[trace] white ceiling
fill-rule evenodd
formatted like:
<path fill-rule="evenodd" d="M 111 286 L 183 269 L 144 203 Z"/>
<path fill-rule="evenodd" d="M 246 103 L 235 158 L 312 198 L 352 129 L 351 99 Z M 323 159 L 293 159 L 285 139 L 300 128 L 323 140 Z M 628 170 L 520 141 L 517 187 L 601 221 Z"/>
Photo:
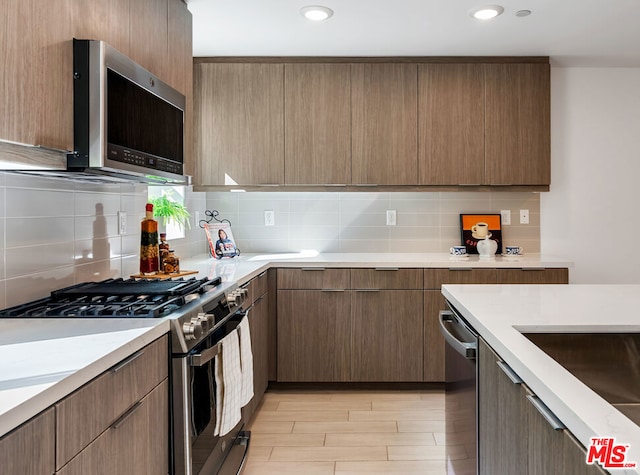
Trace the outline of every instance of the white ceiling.
<path fill-rule="evenodd" d="M 504 13 L 495 19 L 482 22 L 469 17 L 468 11 L 485 3 L 479 0 L 398 0 L 394 2 L 377 0 L 187 0 L 193 16 L 193 56 L 494 56 L 514 55 L 551 56 L 553 66 L 640 66 L 640 0 L 488 0 L 504 6 Z M 311 22 L 300 15 L 299 8 L 312 4 L 322 4 L 334 10 L 334 17 L 319 23 Z M 525 17 L 516 17 L 515 12 L 523 9 L 532 10 L 532 15 Z"/>

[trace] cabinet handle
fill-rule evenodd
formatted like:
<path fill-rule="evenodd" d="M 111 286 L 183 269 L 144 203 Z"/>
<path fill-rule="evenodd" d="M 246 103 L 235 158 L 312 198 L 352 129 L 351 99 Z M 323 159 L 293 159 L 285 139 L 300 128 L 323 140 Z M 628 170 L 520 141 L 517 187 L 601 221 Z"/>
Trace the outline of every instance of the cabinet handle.
<path fill-rule="evenodd" d="M 529 401 L 538 411 L 543 417 L 551 426 L 555 430 L 562 430 L 566 428 L 565 426 L 541 400 L 535 395 L 530 394 L 526 396 Z"/>
<path fill-rule="evenodd" d="M 303 267 L 299 270 L 304 271 L 323 271 L 326 269 L 323 267 Z"/>
<path fill-rule="evenodd" d="M 142 401 L 139 401 L 130 408 L 119 418 L 112 424 L 111 428 L 113 429 L 117 429 L 138 409 L 143 405 Z"/>
<path fill-rule="evenodd" d="M 321 292 L 345 292 L 345 289 L 321 289 Z"/>
<path fill-rule="evenodd" d="M 511 367 L 505 362 L 500 360 L 496 362 L 498 366 L 511 381 L 512 383 L 517 384 L 521 384 L 524 382 Z"/>
<path fill-rule="evenodd" d="M 455 272 L 464 271 L 471 271 L 474 269 L 467 267 L 461 267 L 459 268 L 448 268 L 449 271 L 457 271 Z"/>
<path fill-rule="evenodd" d="M 462 184 L 457 185 L 459 186 L 481 186 L 481 184 L 479 183 L 464 183 Z"/>
<path fill-rule="evenodd" d="M 547 269 L 545 268 L 523 268 L 520 270 L 525 271 L 544 271 Z"/>
<path fill-rule="evenodd" d="M 266 270 L 264 271 L 258 275 L 259 278 L 263 277 L 267 274 L 268 270 L 267 272 Z"/>
<path fill-rule="evenodd" d="M 139 351 L 130 356 L 112 368 L 111 372 L 116 373 L 135 360 L 144 354 L 144 350 L 139 350 Z"/>
<path fill-rule="evenodd" d="M 264 295 L 261 296 L 253 302 L 252 307 L 254 306 L 264 299 Z"/>
<path fill-rule="evenodd" d="M 397 267 L 377 267 L 376 266 L 375 271 L 399 271 L 399 268 Z"/>
<path fill-rule="evenodd" d="M 381 290 L 379 289 L 355 289 L 356 292 L 378 292 Z"/>

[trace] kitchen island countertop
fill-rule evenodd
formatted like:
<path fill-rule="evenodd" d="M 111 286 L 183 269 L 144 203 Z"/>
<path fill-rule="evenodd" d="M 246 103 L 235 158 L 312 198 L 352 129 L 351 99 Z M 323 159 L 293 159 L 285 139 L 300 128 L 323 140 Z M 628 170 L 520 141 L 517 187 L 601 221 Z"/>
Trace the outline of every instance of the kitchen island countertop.
<path fill-rule="evenodd" d="M 169 321 L 163 319 L 1 319 L 0 324 L 0 436 L 4 435 L 60 400 L 109 368 L 161 336 L 169 332 Z"/>
<path fill-rule="evenodd" d="M 442 293 L 482 337 L 540 398 L 585 447 L 589 446 L 591 437 L 615 437 L 617 444 L 628 444 L 627 461 L 640 463 L 640 427 L 589 388 L 525 337 L 523 333 L 640 333 L 640 320 L 638 316 L 640 285 L 443 285 Z M 615 470 L 616 474 L 640 474 L 640 468 Z"/>

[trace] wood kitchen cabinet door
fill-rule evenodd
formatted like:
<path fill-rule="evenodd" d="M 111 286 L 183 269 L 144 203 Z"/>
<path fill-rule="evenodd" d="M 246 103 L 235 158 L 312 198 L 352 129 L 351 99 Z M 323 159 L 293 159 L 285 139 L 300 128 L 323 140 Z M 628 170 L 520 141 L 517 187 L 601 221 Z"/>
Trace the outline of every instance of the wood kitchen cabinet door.
<path fill-rule="evenodd" d="M 181 0 L 168 0 L 168 30 L 167 71 L 166 82 L 186 96 L 186 107 L 184 119 L 184 158 L 185 174 L 193 175 L 193 81 L 192 34 L 192 16 L 185 3 Z"/>
<path fill-rule="evenodd" d="M 388 63 L 384 64 L 351 64 L 352 148 L 352 184 L 409 185 L 417 183 L 417 64 Z"/>
<path fill-rule="evenodd" d="M 347 184 L 351 182 L 351 148 L 350 65 L 329 63 L 315 64 L 298 63 L 285 65 L 284 93 L 285 109 L 285 184 Z"/>
<path fill-rule="evenodd" d="M 422 64 L 418 66 L 418 109 L 419 120 L 418 137 L 419 147 L 418 158 L 419 180 L 421 185 L 443 185 L 474 184 L 479 185 L 485 183 L 485 170 L 484 129 L 485 125 L 484 74 L 483 64 Z"/>
<path fill-rule="evenodd" d="M 525 397 L 525 391 L 522 385 L 514 383 L 498 365 L 502 359 L 479 337 L 477 354 L 478 376 L 478 432 L 479 444 L 478 451 L 480 474 L 499 474 L 528 475 L 527 417 L 528 403 Z"/>
<path fill-rule="evenodd" d="M 429 382 L 445 382 L 445 341 L 443 336 L 440 331 L 439 318 L 439 312 L 447 308 L 445 299 L 439 290 L 424 290 L 424 381 Z"/>
<path fill-rule="evenodd" d="M 351 298 L 349 291 L 309 290 L 279 290 L 277 294 L 277 375 L 280 382 L 331 382 L 350 381 L 351 340 L 351 322 L 350 318 Z"/>
<path fill-rule="evenodd" d="M 53 474 L 55 470 L 55 412 L 54 408 L 49 408 L 29 421 L 23 424 L 8 434 L 0 438 L 0 472 L 4 474 L 37 475 Z"/>
<path fill-rule="evenodd" d="M 167 378 L 145 397 L 121 416 L 105 431 L 61 469 L 56 473 L 60 475 L 113 474 L 135 474 L 163 475 L 169 472 L 169 390 Z"/>
<path fill-rule="evenodd" d="M 146 69 L 160 78 L 167 78 L 169 67 L 176 67 L 167 63 L 168 41 L 168 0 L 130 0 L 129 9 L 129 15 L 130 43 L 129 54 L 132 59 Z"/>
<path fill-rule="evenodd" d="M 362 382 L 386 382 L 423 381 L 423 292 L 419 290 L 382 290 L 380 291 L 354 291 L 352 307 L 352 335 L 351 380 Z"/>
<path fill-rule="evenodd" d="M 199 132 L 195 135 L 195 182 L 204 185 L 220 185 L 229 184 L 225 177 L 239 184 L 284 184 L 284 158 L 283 65 L 250 63 L 242 64 L 218 63 L 196 63 L 194 70 L 195 129 Z"/>
<path fill-rule="evenodd" d="M 568 268 L 518 268 L 516 269 L 497 269 L 497 283 L 502 284 L 568 284 Z"/>
<path fill-rule="evenodd" d="M 488 185 L 550 185 L 550 65 L 546 63 L 524 63 L 522 64 L 485 64 L 486 96 L 486 119 L 485 133 L 486 179 Z"/>
<path fill-rule="evenodd" d="M 33 0 L 9 0 L 3 2 L 2 14 L 0 14 L 0 63 L 4 69 L 2 86 L 0 90 L 0 138 L 21 143 L 44 146 L 62 150 L 73 150 L 72 99 L 72 37 L 70 0 L 55 0 L 44 2 Z"/>

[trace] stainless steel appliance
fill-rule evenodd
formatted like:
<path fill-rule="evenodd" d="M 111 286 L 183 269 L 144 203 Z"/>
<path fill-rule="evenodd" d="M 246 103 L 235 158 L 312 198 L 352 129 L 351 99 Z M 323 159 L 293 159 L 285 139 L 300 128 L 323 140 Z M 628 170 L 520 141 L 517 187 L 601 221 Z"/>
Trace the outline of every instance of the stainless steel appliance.
<path fill-rule="evenodd" d="M 98 174 L 151 182 L 189 183 L 191 177 L 183 176 L 184 124 L 185 97 L 179 92 L 117 50 L 100 41 L 73 39 L 74 93 L 74 151 L 67 156 L 67 171 Z"/>
<path fill-rule="evenodd" d="M 213 436 L 216 413 L 215 382 L 211 372 L 212 362 L 218 350 L 218 342 L 238 325 L 245 313 L 242 307 L 247 291 L 234 284 L 222 283 L 220 279 L 195 279 L 158 280 L 151 281 L 114 279 L 79 284 L 52 292 L 49 297 L 0 311 L 0 318 L 168 318 L 171 326 L 171 370 L 172 473 L 179 475 L 205 474 L 228 475 L 241 473 L 248 453 L 250 433 L 244 430 L 242 421 L 224 437 Z"/>
<path fill-rule="evenodd" d="M 477 381 L 478 377 L 477 352 L 478 335 L 475 331 L 453 307 L 447 302 L 450 310 L 441 311 L 439 316 L 440 330 L 446 341 L 445 354 L 445 399 L 446 463 L 448 475 L 475 475 L 479 473 L 478 454 L 478 429 L 477 425 L 478 401 Z M 460 457 L 459 446 L 463 446 L 467 457 Z M 456 454 L 452 452 L 456 446 Z"/>

